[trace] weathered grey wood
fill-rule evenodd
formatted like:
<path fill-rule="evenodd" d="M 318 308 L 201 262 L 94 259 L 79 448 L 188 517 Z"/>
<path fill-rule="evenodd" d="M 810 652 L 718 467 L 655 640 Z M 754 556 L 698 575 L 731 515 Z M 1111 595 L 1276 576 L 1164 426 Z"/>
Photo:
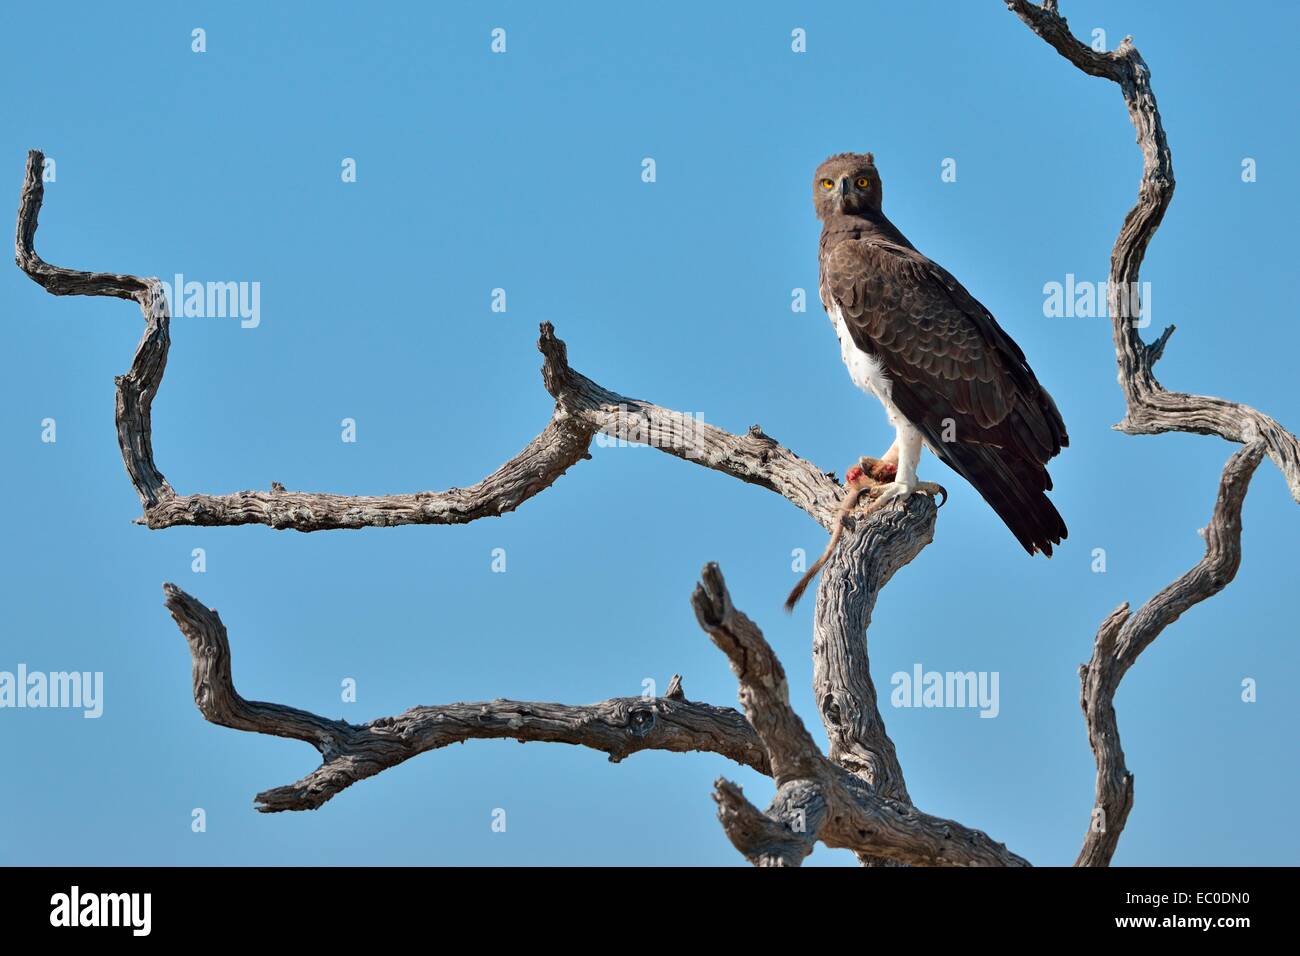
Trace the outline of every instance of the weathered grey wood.
<path fill-rule="evenodd" d="M 885 509 L 867 519 L 855 518 L 842 537 L 841 546 L 828 562 L 818 588 L 814 616 L 813 653 L 815 698 L 830 744 L 830 758 L 868 783 L 884 796 L 910 802 L 901 766 L 878 707 L 877 694 L 871 677 L 866 633 L 880 591 L 898 569 L 911 562 L 932 539 L 938 510 L 931 496 L 915 495 L 903 509 Z"/>
<path fill-rule="evenodd" d="M 1112 251 L 1108 298 L 1120 383 L 1128 410 L 1116 429 L 1132 435 L 1176 431 L 1213 435 L 1246 445 L 1226 463 L 1211 524 L 1206 530 L 1206 558 L 1130 616 L 1127 602 L 1106 618 L 1096 635 L 1092 660 L 1080 668 L 1083 710 L 1097 766 L 1095 807 L 1103 816 L 1091 819 L 1075 866 L 1106 866 L 1113 856 L 1133 803 L 1133 776 L 1125 765 L 1113 702 L 1120 681 L 1140 653 L 1186 609 L 1218 592 L 1234 577 L 1240 560 L 1240 509 L 1251 478 L 1265 451 L 1282 472 L 1295 499 L 1300 503 L 1300 442 L 1274 419 L 1250 407 L 1214 397 L 1168 391 L 1156 380 L 1153 370 L 1175 328 L 1170 325 L 1151 345 L 1142 342 L 1130 289 L 1137 289 L 1144 254 L 1172 199 L 1175 184 L 1172 156 L 1150 81 L 1150 71 L 1129 36 L 1113 52 L 1096 52 L 1073 36 L 1055 0 L 1046 0 L 1040 5 L 1024 0 L 1004 0 L 1008 8 L 1071 63 L 1090 75 L 1110 79 L 1119 85 L 1143 155 L 1143 168 L 1137 201 L 1125 218 Z"/>
<path fill-rule="evenodd" d="M 818 840 L 828 846 L 853 850 L 859 857 L 915 865 L 1027 865 L 1026 861 L 979 831 L 919 811 L 906 800 L 892 799 L 821 753 L 803 723 L 791 707 L 784 669 L 757 626 L 733 605 L 719 567 L 707 564 L 691 600 L 698 620 L 715 645 L 726 654 L 739 683 L 741 704 L 769 757 L 778 795 L 765 813 L 751 806 L 736 785 L 720 779 L 714 788 L 720 821 L 736 848 L 756 865 L 798 865 Z"/>
<path fill-rule="evenodd" d="M 91 295 L 133 299 L 139 304 L 145 320 L 145 330 L 127 374 L 117 377 L 116 419 L 119 444 L 127 471 L 146 511 L 175 493 L 154 465 L 151 444 L 151 405 L 165 368 L 169 344 L 169 318 L 165 299 L 158 281 L 117 274 L 83 272 L 50 266 L 35 253 L 34 240 L 44 193 L 42 174 L 45 156 L 34 149 L 28 155 L 17 220 L 15 245 L 16 263 L 29 276 L 54 295 Z"/>
<path fill-rule="evenodd" d="M 365 497 L 288 490 L 273 481 L 270 490 L 218 495 L 177 495 L 153 462 L 150 407 L 161 383 L 170 344 L 167 303 L 157 279 L 64 269 L 46 264 L 35 252 L 34 240 L 43 199 L 42 153 L 29 152 L 18 217 L 15 259 L 22 270 L 53 294 L 105 295 L 136 300 L 145 316 L 145 331 L 128 372 L 118 378 L 117 427 L 126 470 L 143 504 L 145 526 L 264 524 L 273 528 L 308 531 L 408 524 L 456 524 L 507 513 L 551 485 L 571 466 L 588 457 L 597 433 L 651 435 L 661 451 L 776 492 L 829 528 L 843 494 L 833 477 L 793 454 L 755 426 L 739 436 L 663 407 L 608 390 L 569 367 L 566 348 L 549 322 L 541 325 L 538 347 L 543 356 L 542 382 L 556 403 L 550 422 L 520 453 L 475 485 L 442 491 Z M 628 738 L 628 721 L 646 721 L 645 706 L 627 698 L 583 708 L 504 701 L 419 709 L 361 726 L 332 721 L 283 706 L 243 701 L 230 684 L 228 646 L 218 618 L 173 587 L 167 602 L 195 652 L 195 700 L 209 721 L 240 729 L 307 740 L 326 756 L 322 768 L 296 784 L 258 795 L 260 810 L 303 809 L 317 806 L 351 783 L 457 738 L 500 736 L 578 743 L 621 756 L 641 748 L 715 750 L 762 769 L 768 757 L 754 748 L 752 732 L 736 713 L 685 702 L 678 679 L 656 704 L 653 732 Z M 875 706 L 863 634 L 880 587 L 931 540 L 935 515 L 930 500 L 918 498 L 906 509 L 854 520 L 855 532 L 837 561 L 830 603 L 820 600 L 816 638 L 820 660 L 831 661 L 817 680 L 838 703 L 824 710 L 824 718 L 843 711 L 851 725 L 834 730 L 835 759 L 844 759 L 859 777 L 844 776 L 865 793 L 879 780 L 903 807 L 908 798 L 897 759 Z M 452 724 L 468 708 L 475 712 L 474 724 Z M 780 783 L 776 805 L 789 796 Z M 861 705 L 853 703 L 857 692 L 869 695 Z"/>
<path fill-rule="evenodd" d="M 1127 406 L 1125 418 L 1114 427 L 1128 434 L 1155 434 L 1172 431 L 1215 435 L 1240 444 L 1264 439 L 1270 457 L 1283 474 L 1296 501 L 1300 503 L 1300 441 L 1274 419 L 1251 407 L 1215 397 L 1168 391 L 1156 380 L 1153 370 L 1175 328 L 1170 325 L 1153 344 L 1143 343 L 1129 289 L 1140 288 L 1139 271 L 1148 245 L 1171 202 L 1175 186 L 1172 156 L 1150 81 L 1150 70 L 1129 36 L 1113 52 L 1099 53 L 1075 38 L 1054 2 L 1040 6 L 1027 0 L 1004 0 L 1008 7 L 1064 57 L 1089 74 L 1110 79 L 1120 86 L 1143 156 L 1143 169 L 1137 201 L 1125 218 L 1112 251 L 1108 299 L 1121 386 Z"/>
<path fill-rule="evenodd" d="M 322 766 L 295 784 L 258 793 L 255 805 L 263 812 L 315 809 L 350 785 L 425 752 L 470 739 L 507 738 L 575 744 L 601 750 L 616 762 L 643 749 L 716 752 L 774 778 L 778 793 L 765 814 L 752 807 L 735 786 L 719 780 L 715 793 L 719 816 L 738 849 L 756 864 L 796 865 L 818 842 L 855 851 L 867 858 L 922 865 L 1025 865 L 1025 861 L 977 830 L 917 811 L 909 802 L 881 796 L 870 784 L 824 757 L 790 706 L 784 671 L 757 626 L 733 607 L 717 565 L 708 565 L 692 599 L 698 620 L 715 644 L 726 653 L 739 680 L 745 713 L 686 700 L 677 674 L 669 684 L 669 694 L 658 698 L 619 698 L 584 706 L 502 700 L 416 708 L 362 725 L 329 719 L 286 705 L 244 700 L 234 688 L 228 635 L 219 615 L 173 585 L 164 585 L 165 603 L 191 648 L 195 704 L 208 721 L 231 728 L 307 741 L 322 754 Z"/>
<path fill-rule="evenodd" d="M 1186 610 L 1220 592 L 1235 576 L 1241 561 L 1241 509 L 1251 479 L 1266 450 L 1266 443 L 1259 439 L 1234 453 L 1224 468 L 1211 521 L 1204 531 L 1206 550 L 1204 557 L 1189 571 L 1155 595 L 1135 613 L 1130 614 L 1128 602 L 1123 603 L 1104 620 L 1096 636 L 1091 661 L 1080 667 L 1081 701 L 1091 747 L 1097 762 L 1094 807 L 1103 813 L 1090 824 L 1075 866 L 1107 866 L 1112 858 L 1134 801 L 1133 776 L 1126 766 L 1113 701 L 1120 682 L 1142 651 Z"/>
<path fill-rule="evenodd" d="M 911 803 L 900 761 L 881 714 L 869 662 L 867 631 L 879 592 L 898 569 L 911 562 L 932 539 L 938 509 L 930 496 L 913 495 L 904 509 L 887 509 L 867 519 L 853 516 L 841 539 L 840 547 L 826 564 L 818 587 L 813 631 L 814 697 L 830 743 L 829 759 L 854 774 L 882 796 L 906 803 Z M 860 862 L 868 866 L 891 865 L 891 860 L 859 854 Z"/>
<path fill-rule="evenodd" d="M 266 812 L 315 809 L 350 785 L 425 752 L 472 739 L 509 739 L 579 745 L 605 752 L 614 763 L 643 750 L 716 752 L 762 773 L 770 773 L 768 758 L 749 722 L 736 710 L 685 700 L 679 678 L 669 687 L 675 696 L 616 698 L 585 706 L 505 700 L 414 707 L 395 717 L 385 717 L 360 725 L 322 717 L 286 705 L 244 700 L 234 688 L 227 631 L 218 614 L 175 586 L 164 585 L 165 604 L 188 642 L 192 658 L 194 697 L 199 711 L 209 722 L 239 730 L 303 740 L 322 753 L 323 766 L 298 782 L 257 794 L 257 809 Z"/>
<path fill-rule="evenodd" d="M 614 435 L 620 427 L 640 428 L 655 436 L 658 449 L 781 494 L 826 526 L 840 491 L 834 481 L 753 426 L 746 435 L 735 435 L 677 412 L 607 390 L 568 367 L 567 350 L 550 323 L 542 323 L 538 347 L 544 356 L 543 381 L 556 402 L 553 417 L 538 437 L 496 471 L 475 485 L 438 492 L 361 496 L 286 490 L 275 482 L 270 491 L 251 490 L 221 495 L 177 495 L 153 462 L 150 408 L 162 380 L 170 344 L 168 307 L 158 279 L 115 274 L 82 272 L 48 265 L 35 252 L 34 241 L 43 200 L 43 153 L 33 149 L 28 156 L 17 221 L 15 259 L 21 270 L 53 294 L 107 296 L 131 299 L 140 304 L 146 327 L 129 371 L 117 379 L 117 433 L 127 471 L 145 509 L 139 522 L 155 529 L 184 525 L 220 526 L 254 524 L 304 532 L 413 524 L 458 524 L 507 513 L 555 482 L 569 467 L 590 456 L 590 443 L 600 430 Z"/>
<path fill-rule="evenodd" d="M 820 580 L 814 623 L 814 690 L 831 745 L 829 759 L 820 754 L 789 704 L 782 668 L 756 627 L 733 609 L 717 568 L 707 568 L 695 599 L 700 622 L 734 663 L 749 721 L 735 711 L 686 701 L 677 676 L 657 701 L 624 697 L 585 707 L 509 701 L 422 707 L 360 726 L 279 705 L 244 701 L 231 684 L 228 642 L 218 617 L 170 585 L 166 602 L 192 645 L 196 704 L 213 723 L 310 741 L 324 756 L 322 768 L 298 783 L 259 795 L 260 810 L 315 808 L 346 786 L 424 751 L 478 736 L 564 742 L 602 749 L 615 760 L 642 749 L 713 750 L 776 777 L 776 796 L 766 812 L 756 810 L 733 784 L 719 780 L 715 793 L 723 826 L 739 849 L 756 864 L 796 864 L 818 842 L 851 848 L 867 863 L 1024 863 L 979 832 L 923 815 L 912 807 L 900 763 L 880 715 L 864 637 L 881 587 L 932 540 L 936 513 L 928 498 L 916 497 L 903 508 L 855 519 Z M 408 524 L 457 524 L 512 511 L 587 456 L 594 436 L 624 423 L 658 434 L 660 450 L 779 493 L 828 527 L 842 493 L 832 478 L 753 427 L 743 436 L 700 423 L 679 435 L 684 415 L 604 389 L 569 367 L 564 345 L 547 322 L 540 329 L 544 384 L 556 402 L 550 423 L 517 456 L 475 485 L 438 492 L 359 497 L 288 490 L 272 481 L 271 490 L 178 496 L 154 464 L 150 415 L 169 352 L 169 317 L 159 280 L 51 267 L 35 253 L 34 239 L 43 198 L 42 153 L 28 155 L 16 229 L 16 263 L 54 295 L 101 295 L 136 300 L 146 327 L 128 372 L 117 379 L 117 430 L 125 467 L 141 500 L 146 526 L 259 524 L 302 531 Z M 1144 156 L 1138 201 L 1125 220 L 1112 253 L 1109 304 L 1126 417 L 1115 427 L 1132 435 L 1188 430 L 1246 444 L 1226 465 L 1202 561 L 1131 616 L 1125 603 L 1100 626 L 1091 663 L 1081 668 L 1082 703 L 1098 765 L 1097 805 L 1106 811 L 1107 829 L 1089 829 L 1078 863 L 1109 863 L 1132 804 L 1132 782 L 1119 741 L 1112 698 L 1123 675 L 1146 646 L 1185 610 L 1227 586 L 1240 562 L 1240 508 L 1251 476 L 1265 452 L 1277 464 L 1300 502 L 1300 443 L 1275 420 L 1246 405 L 1163 389 L 1152 371 L 1174 330 L 1171 325 L 1151 345 L 1141 341 L 1128 289 L 1138 287 L 1140 263 L 1174 193 L 1172 159 L 1145 64 L 1129 38 L 1108 54 L 1094 51 L 1074 38 L 1055 1 L 1004 0 L 1024 22 L 1078 68 L 1119 84 Z"/>

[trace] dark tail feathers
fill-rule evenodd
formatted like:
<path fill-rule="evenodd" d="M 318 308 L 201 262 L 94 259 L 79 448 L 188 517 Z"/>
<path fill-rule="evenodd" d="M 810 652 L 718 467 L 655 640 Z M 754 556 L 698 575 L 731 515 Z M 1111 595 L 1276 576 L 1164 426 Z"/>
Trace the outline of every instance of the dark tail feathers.
<path fill-rule="evenodd" d="M 1045 467 L 1006 449 L 990 445 L 948 443 L 938 446 L 939 457 L 978 490 L 1030 555 L 1040 551 L 1050 558 L 1053 546 L 1067 537 L 1067 529 L 1063 519 L 1045 493 L 1053 486 Z"/>

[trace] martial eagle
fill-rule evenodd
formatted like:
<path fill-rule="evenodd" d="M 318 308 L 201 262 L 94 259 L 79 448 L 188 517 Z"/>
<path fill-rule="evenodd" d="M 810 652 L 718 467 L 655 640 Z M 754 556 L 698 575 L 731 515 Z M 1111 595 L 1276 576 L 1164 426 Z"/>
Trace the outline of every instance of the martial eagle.
<path fill-rule="evenodd" d="M 1045 493 L 1053 487 L 1045 465 L 1069 443 L 1065 425 L 1051 396 L 1039 383 L 1020 349 L 989 312 L 951 274 L 916 250 L 881 211 L 882 187 L 872 154 L 843 153 L 830 157 L 815 171 L 814 204 L 823 226 L 820 241 L 820 297 L 839 338 L 842 358 L 854 383 L 881 401 L 897 435 L 882 459 L 862 459 L 867 479 L 873 481 L 877 506 L 921 492 L 932 493 L 943 490 L 916 477 L 922 444 L 976 488 L 1030 554 L 1047 554 L 1068 534 L 1065 523 Z M 862 481 L 864 476 L 855 469 L 849 481 Z"/>

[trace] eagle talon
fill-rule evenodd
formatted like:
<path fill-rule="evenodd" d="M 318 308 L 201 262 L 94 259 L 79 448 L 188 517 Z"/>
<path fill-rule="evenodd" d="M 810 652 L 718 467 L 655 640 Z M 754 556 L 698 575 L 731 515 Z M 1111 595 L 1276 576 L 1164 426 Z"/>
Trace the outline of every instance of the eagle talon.
<path fill-rule="evenodd" d="M 943 499 L 936 503 L 936 507 L 942 507 L 947 501 L 949 496 L 947 490 L 942 486 L 932 482 L 918 481 L 914 488 L 914 492 L 925 494 L 933 498 L 941 495 Z"/>
<path fill-rule="evenodd" d="M 863 494 L 870 502 L 862 509 L 865 514 L 870 514 L 880 509 L 889 503 L 896 502 L 902 508 L 913 494 L 924 494 L 932 498 L 941 496 L 942 500 L 937 503 L 937 507 L 942 507 L 948 499 L 948 494 L 945 488 L 933 482 L 917 481 L 911 483 L 893 482 L 875 482 L 863 489 Z"/>

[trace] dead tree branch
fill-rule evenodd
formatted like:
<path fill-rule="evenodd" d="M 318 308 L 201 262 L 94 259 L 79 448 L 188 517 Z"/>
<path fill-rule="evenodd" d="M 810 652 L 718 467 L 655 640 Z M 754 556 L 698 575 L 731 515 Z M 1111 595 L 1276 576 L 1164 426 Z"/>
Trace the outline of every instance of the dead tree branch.
<path fill-rule="evenodd" d="M 443 491 L 375 496 L 353 496 L 285 490 L 274 484 L 271 491 L 246 491 L 223 495 L 177 495 L 153 462 L 150 407 L 162 381 L 170 345 L 170 316 L 162 285 L 156 278 L 76 271 L 48 265 L 35 253 L 34 240 L 43 199 L 43 153 L 32 149 L 28 155 L 16 229 L 16 262 L 27 275 L 54 295 L 112 296 L 137 301 L 145 318 L 145 330 L 128 373 L 117 378 L 116 426 L 124 464 L 143 505 L 142 523 L 153 529 L 185 525 L 221 526 L 255 524 L 304 532 L 413 524 L 459 524 L 508 513 L 555 482 L 571 466 L 590 456 L 589 448 L 598 433 L 649 443 L 665 452 L 774 491 L 828 526 L 841 492 L 836 482 L 753 426 L 746 435 L 734 435 L 685 414 L 607 390 L 569 367 L 565 344 L 555 336 L 552 324 L 543 322 L 538 347 L 544 358 L 543 383 L 555 400 L 555 412 L 543 431 L 513 458 L 475 485 Z"/>
<path fill-rule="evenodd" d="M 903 510 L 887 509 L 880 518 L 860 519 L 843 536 L 840 547 L 828 563 L 818 589 L 814 615 L 813 653 L 815 698 L 830 744 L 830 759 L 856 775 L 884 797 L 911 802 L 892 739 L 888 738 L 871 675 L 866 635 L 879 592 L 899 568 L 911 562 L 932 539 L 937 510 L 927 496 L 914 496 Z"/>
<path fill-rule="evenodd" d="M 797 865 L 819 840 L 828 846 L 851 849 L 862 857 L 915 865 L 1028 865 L 1025 861 L 979 831 L 920 812 L 907 801 L 890 798 L 821 753 L 790 704 L 784 669 L 757 626 L 733 605 L 718 565 L 707 565 L 691 599 L 698 621 L 716 646 L 726 654 L 740 685 L 740 701 L 770 760 L 777 794 L 765 814 L 750 805 L 736 785 L 720 778 L 714 790 L 721 823 L 737 849 L 756 865 Z"/>
<path fill-rule="evenodd" d="M 190 646 L 195 703 L 207 721 L 244 731 L 291 738 L 311 743 L 322 755 L 323 766 L 296 783 L 257 794 L 257 808 L 264 812 L 315 809 L 350 785 L 425 752 L 470 739 L 506 738 L 576 744 L 608 753 L 614 762 L 645 749 L 715 752 L 775 778 L 779 793 L 766 814 L 750 806 L 735 786 L 720 780 L 715 795 L 727 833 L 746 857 L 756 863 L 798 864 L 817 841 L 892 861 L 925 865 L 1025 865 L 1025 861 L 977 830 L 919 812 L 908 803 L 879 796 L 867 783 L 823 757 L 789 703 L 784 671 L 756 625 L 733 607 L 717 566 L 708 565 L 692 600 L 699 621 L 716 645 L 727 654 L 738 677 L 746 713 L 685 700 L 678 678 L 662 698 L 619 698 L 585 706 L 499 700 L 414 708 L 400 715 L 355 725 L 279 704 L 246 701 L 233 687 L 228 637 L 219 615 L 173 585 L 164 585 L 165 603 Z"/>
<path fill-rule="evenodd" d="M 1009 8 L 1064 57 L 1090 75 L 1107 78 L 1119 84 L 1143 155 L 1143 169 L 1137 202 L 1127 214 L 1112 251 L 1108 290 L 1108 302 L 1121 384 L 1127 407 L 1126 417 L 1114 427 L 1128 434 L 1155 434 L 1172 431 L 1213 435 L 1244 444 L 1263 439 L 1270 457 L 1283 474 L 1296 501 L 1300 503 L 1300 441 L 1275 420 L 1251 407 L 1215 397 L 1168 391 L 1155 379 L 1154 368 L 1175 328 L 1170 325 L 1153 344 L 1143 343 L 1139 329 L 1140 301 L 1133 291 L 1140 288 L 1139 272 L 1148 243 L 1157 230 L 1172 199 L 1175 185 L 1171 153 L 1150 81 L 1150 70 L 1128 36 L 1114 52 L 1098 53 L 1072 36 L 1065 18 L 1056 13 L 1056 4 L 1040 6 L 1026 0 L 1004 0 Z"/>
<path fill-rule="evenodd" d="M 1251 479 L 1265 452 L 1265 442 L 1256 441 L 1234 453 L 1225 466 L 1211 521 L 1204 531 L 1206 550 L 1204 557 L 1189 571 L 1155 595 L 1133 615 L 1126 601 L 1107 617 L 1097 633 L 1091 660 L 1080 668 L 1081 700 L 1090 742 L 1098 767 L 1095 789 L 1094 815 L 1075 866 L 1108 866 L 1133 804 L 1133 775 L 1126 767 L 1113 700 L 1120 682 L 1139 655 L 1167 627 L 1191 607 L 1219 593 L 1235 576 L 1241 561 L 1241 509 Z"/>
<path fill-rule="evenodd" d="M 555 401 L 554 413 L 542 433 L 497 471 L 472 486 L 436 492 L 365 497 L 290 491 L 273 482 L 271 490 L 219 495 L 177 495 L 153 462 L 150 416 L 170 347 L 168 302 L 158 279 L 70 270 L 48 265 L 35 253 L 34 240 L 43 199 L 43 154 L 33 149 L 28 157 L 16 233 L 16 260 L 21 269 L 53 295 L 103 295 L 136 300 L 145 318 L 145 331 L 128 372 L 117 379 L 117 428 L 125 466 L 144 508 L 139 522 L 148 526 L 264 524 L 273 528 L 308 531 L 408 524 L 455 524 L 507 513 L 554 483 L 569 467 L 586 457 L 599 434 L 646 443 L 677 457 L 774 491 L 829 528 L 844 492 L 834 480 L 753 426 L 746 435 L 734 435 L 687 415 L 608 390 L 569 367 L 565 345 L 544 322 L 538 343 L 544 385 Z M 195 651 L 195 698 L 208 720 L 235 728 L 306 740 L 326 758 L 321 769 L 294 785 L 258 795 L 259 808 L 265 811 L 317 807 L 344 787 L 431 748 L 472 737 L 503 736 L 575 743 L 603 750 L 618 758 L 646 748 L 715 750 L 762 770 L 768 758 L 754 746 L 753 732 L 737 713 L 685 702 L 678 685 L 656 703 L 622 699 L 582 708 L 503 701 L 421 709 L 359 726 L 320 718 L 291 708 L 243 701 L 230 684 L 228 644 L 218 617 L 169 585 L 167 604 Z M 820 585 L 814 639 L 822 714 L 833 741 L 832 759 L 844 765 L 845 786 L 866 793 L 878 788 L 901 820 L 909 801 L 897 757 L 878 713 L 863 636 L 880 587 L 932 540 L 937 511 L 929 498 L 917 497 L 905 507 L 858 518 Z M 941 842 L 905 853 L 886 844 L 879 859 L 939 862 L 951 853 L 951 826 Z M 1011 860 L 1013 856 L 976 847 L 956 854 L 976 863 Z"/>
<path fill-rule="evenodd" d="M 1111 254 L 1108 300 L 1120 382 L 1127 408 L 1125 419 L 1114 427 L 1130 435 L 1173 431 L 1215 435 L 1246 446 L 1231 457 L 1224 470 L 1212 520 L 1206 530 L 1207 554 L 1193 569 L 1160 592 L 1130 617 L 1127 602 L 1106 618 L 1096 635 L 1092 660 L 1081 668 L 1081 701 L 1098 769 L 1094 815 L 1075 866 L 1108 866 L 1133 804 L 1133 777 L 1125 765 L 1113 702 L 1120 680 L 1142 651 L 1185 610 L 1219 592 L 1234 577 L 1240 562 L 1241 506 L 1251 478 L 1265 451 L 1281 470 L 1295 499 L 1300 503 L 1300 442 L 1274 419 L 1250 407 L 1214 397 L 1168 391 L 1155 379 L 1154 368 L 1175 328 L 1171 324 L 1152 345 L 1143 342 L 1140 333 L 1139 271 L 1148 245 L 1171 201 L 1175 185 L 1172 156 L 1150 81 L 1150 71 L 1129 36 L 1113 52 L 1097 52 L 1075 38 L 1053 0 L 1038 5 L 1026 0 L 1004 0 L 1009 9 L 1067 60 L 1085 72 L 1119 84 L 1144 157 L 1138 200 L 1125 218 Z"/>
<path fill-rule="evenodd" d="M 870 671 L 865 635 L 880 589 L 933 539 L 936 514 L 932 500 L 917 495 L 903 506 L 852 519 L 819 584 L 814 621 L 814 691 L 831 746 L 823 756 L 789 703 L 784 671 L 759 629 L 733 606 L 717 566 L 707 565 L 692 600 L 700 625 L 728 658 L 739 682 L 745 713 L 686 700 L 677 678 L 660 699 L 618 698 L 586 706 L 501 700 L 422 707 L 357 726 L 281 705 L 246 701 L 233 688 L 227 635 L 218 616 L 172 585 L 165 586 L 167 606 L 191 646 L 195 701 L 207 721 L 237 729 L 307 741 L 323 755 L 322 767 L 296 783 L 257 795 L 261 811 L 314 809 L 348 786 L 423 752 L 470 739 L 495 738 L 569 743 L 604 751 L 615 761 L 645 749 L 717 752 L 775 778 L 776 793 L 767 811 L 759 811 L 734 784 L 719 779 L 714 795 L 725 832 L 747 859 L 760 865 L 797 865 L 818 843 L 851 849 L 864 861 L 923 865 L 1021 865 L 1026 862 L 979 831 L 922 813 L 912 805 L 896 750 L 885 729 Z M 151 528 L 253 524 L 304 532 L 408 524 L 457 524 L 507 513 L 554 483 L 603 433 L 642 443 L 777 493 L 829 528 L 843 493 L 834 480 L 754 427 L 737 436 L 666 408 L 611 392 L 572 369 L 550 322 L 541 325 L 542 376 L 556 407 L 543 431 L 508 462 L 476 484 L 440 491 L 363 497 L 287 490 L 273 481 L 270 491 L 178 495 L 154 464 L 151 430 L 151 405 L 161 383 L 170 347 L 170 314 L 158 279 L 62 269 L 43 262 L 33 245 L 43 198 L 42 153 L 29 152 L 16 229 L 16 261 L 26 274 L 54 295 L 99 295 L 135 300 L 146 324 L 129 371 L 117 378 L 116 423 L 124 464 L 143 506 L 140 522 Z M 1003 0 L 1029 27 L 1081 70 L 1119 83 L 1145 157 L 1141 187 L 1112 252 L 1108 304 L 1127 415 L 1117 428 L 1132 435 L 1186 430 L 1244 443 L 1225 469 L 1203 560 L 1132 615 L 1125 603 L 1101 625 L 1091 663 L 1081 668 L 1083 706 L 1098 767 L 1097 803 L 1108 826 L 1088 833 L 1078 863 L 1107 864 L 1132 806 L 1132 776 L 1125 766 L 1112 702 L 1117 685 L 1144 648 L 1184 611 L 1227 586 L 1240 563 L 1240 510 L 1251 477 L 1265 452 L 1276 462 L 1300 502 L 1300 443 L 1272 418 L 1242 404 L 1163 389 L 1153 372 L 1174 327 L 1148 346 L 1138 332 L 1136 290 L 1144 251 L 1168 207 L 1174 186 L 1171 156 L 1144 62 L 1128 38 L 1109 54 L 1094 51 L 1074 38 L 1054 1 Z"/>
<path fill-rule="evenodd" d="M 718 753 L 763 773 L 770 773 L 768 758 L 753 728 L 738 711 L 686 700 L 676 677 L 665 696 L 617 698 L 585 706 L 503 700 L 421 707 L 359 725 L 323 717 L 285 705 L 244 700 L 234 688 L 227 631 L 216 611 L 207 608 L 173 584 L 164 585 L 165 604 L 188 643 L 192 658 L 194 701 L 208 722 L 239 730 L 305 741 L 315 747 L 323 758 L 322 766 L 298 782 L 257 794 L 255 801 L 260 812 L 315 809 L 351 785 L 425 752 L 473 739 L 509 739 L 573 744 L 603 751 L 614 763 L 643 750 Z"/>

